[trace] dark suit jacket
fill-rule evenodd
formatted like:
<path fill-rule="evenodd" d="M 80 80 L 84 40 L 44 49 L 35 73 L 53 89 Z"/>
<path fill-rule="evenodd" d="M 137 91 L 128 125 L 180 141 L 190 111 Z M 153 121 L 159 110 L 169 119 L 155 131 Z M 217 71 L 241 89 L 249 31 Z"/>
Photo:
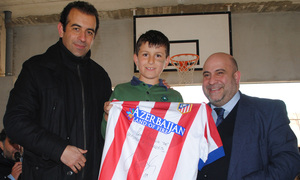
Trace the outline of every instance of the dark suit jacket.
<path fill-rule="evenodd" d="M 277 179 L 280 180 L 292 180 L 300 171 L 300 157 L 297 146 L 297 140 L 289 125 L 289 120 L 287 116 L 286 107 L 283 101 L 277 100 L 264 99 L 251 97 L 241 94 L 235 124 L 232 146 L 231 158 L 228 173 L 228 180 L 235 180 L 248 179 L 259 180 Z"/>

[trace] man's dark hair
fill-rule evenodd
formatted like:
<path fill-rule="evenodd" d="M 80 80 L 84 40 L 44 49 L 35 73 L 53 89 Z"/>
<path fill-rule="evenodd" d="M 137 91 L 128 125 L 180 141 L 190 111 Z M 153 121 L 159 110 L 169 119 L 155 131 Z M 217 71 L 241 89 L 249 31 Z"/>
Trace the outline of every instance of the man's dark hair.
<path fill-rule="evenodd" d="M 166 57 L 168 57 L 169 56 L 170 46 L 169 40 L 162 32 L 154 30 L 150 30 L 140 36 L 136 44 L 135 51 L 135 53 L 137 56 L 140 49 L 141 45 L 147 42 L 148 42 L 150 47 L 153 46 L 158 46 L 156 47 L 164 46 L 166 49 Z"/>
<path fill-rule="evenodd" d="M 70 3 L 62 10 L 60 17 L 60 22 L 61 22 L 63 26 L 63 30 L 65 31 L 66 30 L 66 26 L 68 22 L 68 16 L 72 8 L 75 8 L 79 10 L 79 11 L 88 15 L 94 15 L 96 19 L 96 25 L 95 34 L 96 34 L 99 27 L 99 17 L 98 12 L 94 6 L 87 2 L 79 1 L 75 1 Z"/>
<path fill-rule="evenodd" d="M 6 133 L 4 129 L 3 129 L 0 134 L 0 141 L 4 142 L 6 138 Z"/>

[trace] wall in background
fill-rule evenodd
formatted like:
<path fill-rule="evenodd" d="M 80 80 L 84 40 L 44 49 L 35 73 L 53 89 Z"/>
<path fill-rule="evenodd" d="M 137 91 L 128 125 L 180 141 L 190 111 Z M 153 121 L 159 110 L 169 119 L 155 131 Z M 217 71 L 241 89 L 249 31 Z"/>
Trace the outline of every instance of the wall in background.
<path fill-rule="evenodd" d="M 2 130 L 3 126 L 2 120 L 6 109 L 7 100 L 8 102 L 9 93 L 13 86 L 13 81 L 14 83 L 13 77 L 0 77 L 0 86 L 1 84 L 0 91 L 0 118 L 1 116 L 0 125 L 0 130 Z"/>
<path fill-rule="evenodd" d="M 240 71 L 242 72 L 242 82 L 288 81 L 300 81 L 300 74 L 298 70 L 300 66 L 300 25 L 299 21 L 300 17 L 300 12 L 279 12 L 275 13 L 260 13 L 232 14 L 232 32 L 233 54 L 238 62 Z M 92 58 L 98 63 L 105 68 L 111 78 L 113 85 L 129 81 L 134 74 L 133 58 L 133 18 L 100 21 L 100 28 L 95 40 L 92 50 Z M 20 71 L 24 61 L 34 55 L 45 52 L 47 48 L 58 40 L 57 24 L 41 24 L 41 25 L 14 27 L 14 53 L 13 57 L 14 63 L 14 76 L 8 78 L 0 77 L 1 89 L 4 89 L 0 93 L 0 114 L 1 122 L 9 94 L 7 89 L 11 89 L 13 83 Z M 177 72 L 163 72 L 162 77 L 171 85 L 177 84 Z M 201 84 L 201 71 L 194 72 L 194 84 Z M 211 43 L 218 43 L 211 39 Z M 189 27 L 180 27 L 184 29 Z M 2 123 L 0 123 L 0 128 L 2 127 Z"/>

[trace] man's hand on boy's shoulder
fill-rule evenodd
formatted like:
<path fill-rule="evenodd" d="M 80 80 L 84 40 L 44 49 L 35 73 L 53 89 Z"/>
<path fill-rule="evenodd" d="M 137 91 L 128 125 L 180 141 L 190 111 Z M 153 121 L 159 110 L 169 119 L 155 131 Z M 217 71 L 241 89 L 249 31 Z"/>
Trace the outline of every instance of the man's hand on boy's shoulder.
<path fill-rule="evenodd" d="M 165 79 L 162 80 L 162 81 L 165 86 L 169 89 L 172 87 L 167 83 Z"/>

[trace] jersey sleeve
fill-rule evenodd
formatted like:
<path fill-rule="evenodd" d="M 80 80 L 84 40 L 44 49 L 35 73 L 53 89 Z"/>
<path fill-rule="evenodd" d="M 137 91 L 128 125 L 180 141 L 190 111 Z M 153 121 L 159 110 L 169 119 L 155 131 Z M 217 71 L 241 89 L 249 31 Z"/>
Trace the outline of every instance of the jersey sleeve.
<path fill-rule="evenodd" d="M 223 147 L 223 145 L 215 123 L 211 114 L 212 110 L 211 109 L 207 104 L 203 103 L 205 108 L 206 113 L 203 113 L 206 117 L 207 122 L 206 120 L 204 131 L 205 131 L 204 137 L 205 136 L 207 143 L 207 153 L 208 153 L 206 161 L 204 162 L 200 160 L 198 166 L 198 170 L 201 170 L 203 166 L 204 166 L 211 163 L 224 156 L 225 154 Z"/>

